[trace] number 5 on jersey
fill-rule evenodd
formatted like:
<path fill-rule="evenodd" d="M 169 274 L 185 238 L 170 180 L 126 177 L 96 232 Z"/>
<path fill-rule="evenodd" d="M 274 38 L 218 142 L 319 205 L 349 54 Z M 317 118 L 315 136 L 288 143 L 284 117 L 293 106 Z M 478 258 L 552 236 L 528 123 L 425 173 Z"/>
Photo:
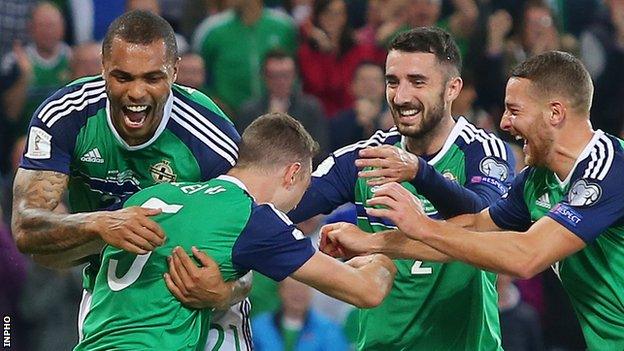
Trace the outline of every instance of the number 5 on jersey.
<path fill-rule="evenodd" d="M 136 281 L 152 252 L 141 255 L 137 255 L 137 256 L 126 273 L 121 277 L 117 277 L 116 273 L 118 262 L 118 260 L 112 259 L 110 261 L 107 273 L 107 277 L 109 288 L 113 291 L 119 291 L 127 287 Z M 152 209 L 161 209 L 163 213 L 176 214 L 182 207 L 182 205 L 168 204 L 158 198 L 152 197 L 142 204 L 141 207 Z"/>

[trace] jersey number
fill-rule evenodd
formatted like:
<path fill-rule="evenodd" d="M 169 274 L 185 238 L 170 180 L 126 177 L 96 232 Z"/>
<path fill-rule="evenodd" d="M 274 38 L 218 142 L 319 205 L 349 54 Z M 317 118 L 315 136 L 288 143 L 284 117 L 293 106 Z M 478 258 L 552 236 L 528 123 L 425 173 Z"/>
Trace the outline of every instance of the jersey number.
<path fill-rule="evenodd" d="M 121 277 L 117 277 L 116 273 L 118 262 L 118 260 L 112 259 L 110 261 L 107 273 L 107 277 L 109 288 L 113 291 L 119 291 L 129 286 L 137 280 L 152 252 L 141 255 L 137 255 L 137 256 L 126 273 Z M 182 207 L 182 205 L 173 205 L 167 204 L 163 201 L 157 198 L 153 197 L 142 204 L 141 207 L 153 209 L 161 209 L 163 213 L 177 213 Z"/>
<path fill-rule="evenodd" d="M 415 261 L 411 269 L 411 274 L 417 275 L 421 275 L 432 274 L 432 268 L 430 267 L 422 267 L 423 261 Z"/>
<path fill-rule="evenodd" d="M 219 351 L 224 343 L 226 334 L 224 329 L 221 325 L 217 324 L 211 324 L 210 331 L 216 330 L 217 334 L 217 339 L 215 345 L 209 351 Z M 235 325 L 230 324 L 228 328 L 232 331 L 234 346 L 235 344 L 236 351 L 241 351 L 239 338 L 237 329 Z M 209 345 L 206 345 L 206 350 L 209 350 Z M 209 337 L 208 340 L 214 340 Z"/>

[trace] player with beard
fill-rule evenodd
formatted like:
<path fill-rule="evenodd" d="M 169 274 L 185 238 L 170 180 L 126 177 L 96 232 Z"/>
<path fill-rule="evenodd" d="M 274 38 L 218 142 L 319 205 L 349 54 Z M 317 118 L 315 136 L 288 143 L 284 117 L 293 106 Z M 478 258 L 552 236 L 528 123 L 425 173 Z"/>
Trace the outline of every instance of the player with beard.
<path fill-rule="evenodd" d="M 462 117 L 455 119 L 451 116 L 451 104 L 462 88 L 460 56 L 457 47 L 448 33 L 436 28 L 417 28 L 399 35 L 392 41 L 386 62 L 386 94 L 396 127 L 375 133 L 371 138 L 335 151 L 315 170 L 310 188 L 297 208 L 289 214 L 293 221 L 300 222 L 319 213 L 328 213 L 344 203 L 356 203 L 358 226 L 373 238 L 388 242 L 386 254 L 393 257 L 398 270 L 391 293 L 380 307 L 359 312 L 358 350 L 499 350 L 501 345 L 494 275 L 463 263 L 434 263 L 447 258 L 443 253 L 424 247 L 417 258 L 402 259 L 408 257 L 399 242 L 393 241 L 398 235 L 386 235 L 396 224 L 379 217 L 367 215 L 366 210 L 371 208 L 370 200 L 379 184 L 391 181 L 400 181 L 402 186 L 421 200 L 428 215 L 434 218 L 444 218 L 464 213 L 476 213 L 500 198 L 507 190 L 513 176 L 513 163 L 510 149 L 500 139 L 477 128 Z"/>
<path fill-rule="evenodd" d="M 417 200 L 396 183 L 385 184 L 369 203 L 386 207 L 368 210 L 369 216 L 382 216 L 393 219 L 403 233 L 415 241 L 403 242 L 405 250 L 419 250 L 426 244 L 453 258 L 485 269 L 527 279 L 551 266 L 560 279 L 570 298 L 581 325 L 589 350 L 624 350 L 624 344 L 624 190 L 622 179 L 624 175 L 624 141 L 599 130 L 593 130 L 590 121 L 593 85 L 589 74 L 578 59 L 567 53 L 553 51 L 533 57 L 513 69 L 506 88 L 505 110 L 500 127 L 524 141 L 525 160 L 528 165 L 515 179 L 507 196 L 479 213 L 460 216 L 448 222 L 435 221 L 424 215 Z M 354 232 L 357 228 L 342 224 L 340 229 L 328 227 L 324 229 L 330 237 L 344 236 L 333 230 Z"/>
<path fill-rule="evenodd" d="M 21 252 L 32 254 L 36 261 L 50 267 L 65 267 L 90 262 L 84 272 L 84 292 L 79 315 L 79 331 L 90 306 L 90 296 L 99 266 L 99 253 L 105 243 L 135 254 L 147 254 L 165 241 L 165 232 L 149 218 L 160 211 L 133 207 L 118 209 L 124 199 L 144 188 L 162 182 L 207 180 L 227 172 L 236 162 L 240 137 L 229 119 L 207 96 L 193 89 L 175 84 L 179 58 L 173 30 L 165 20 L 148 12 L 132 11 L 121 16 L 111 24 L 102 45 L 102 75 L 82 78 L 59 90 L 45 101 L 34 114 L 29 128 L 27 146 L 14 182 L 13 216 L 12 229 Z M 196 273 L 208 277 L 201 299 L 190 295 L 181 301 L 193 308 L 214 307 L 229 308 L 232 285 L 223 283 L 217 270 L 198 268 Z M 226 345 L 232 343 L 231 350 L 239 349 L 250 343 L 248 320 L 240 313 L 249 309 L 245 301 L 236 307 L 221 330 L 227 332 Z M 69 195 L 70 215 L 52 212 L 63 198 L 65 190 Z M 234 348 L 234 340 L 241 343 Z"/>

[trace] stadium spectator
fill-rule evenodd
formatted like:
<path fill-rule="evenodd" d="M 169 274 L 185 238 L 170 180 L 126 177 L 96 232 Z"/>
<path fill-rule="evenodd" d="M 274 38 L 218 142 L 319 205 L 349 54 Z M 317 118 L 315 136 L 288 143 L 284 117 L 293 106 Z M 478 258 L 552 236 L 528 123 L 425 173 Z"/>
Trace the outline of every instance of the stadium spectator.
<path fill-rule="evenodd" d="M 192 53 L 186 53 L 188 54 L 181 55 L 176 82 L 179 84 L 188 86 L 197 89 L 206 94 L 207 93 L 207 89 L 205 81 L 205 64 L 202 58 L 198 54 Z"/>
<path fill-rule="evenodd" d="M 44 101 L 47 96 L 70 80 L 70 71 L 69 62 L 71 54 L 71 49 L 63 40 L 65 29 L 65 24 L 60 10 L 50 2 L 41 2 L 33 9 L 29 25 L 29 32 L 33 42 L 26 45 L 15 43 L 12 52 L 4 58 L 0 68 L 0 79 L 4 79 L 12 82 L 11 86 L 3 93 L 3 103 L 7 117 L 16 123 L 15 135 L 21 135 L 25 133 L 31 117 L 38 105 Z"/>
<path fill-rule="evenodd" d="M 107 29 L 113 20 L 124 13 L 127 0 L 109 0 L 105 1 L 91 0 L 67 0 L 69 23 L 69 27 L 73 30 L 71 31 L 72 45 L 81 44 L 87 42 L 98 42 L 103 40 Z"/>
<path fill-rule="evenodd" d="M 347 7 L 344 0 L 316 0 L 314 4 L 311 22 L 303 26 L 304 40 L 298 52 L 298 60 L 304 92 L 316 96 L 322 103 L 326 117 L 332 119 L 337 112 L 351 107 L 353 103 L 353 97 L 349 87 L 353 79 L 354 73 L 358 64 L 364 61 L 380 62 L 384 53 L 377 50 L 374 46 L 357 44 L 351 28 L 347 22 Z"/>
<path fill-rule="evenodd" d="M 581 35 L 581 57 L 586 64 L 596 86 L 594 101 L 592 111 L 592 123 L 596 128 L 615 135 L 624 135 L 624 119 L 622 112 L 624 97 L 624 68 L 622 64 L 624 60 L 624 2 L 619 0 L 605 0 L 605 7 L 593 24 L 586 29 Z"/>
<path fill-rule="evenodd" d="M 3 33 L 0 37 L 0 59 L 1 59 L 12 50 L 15 40 L 24 43 L 28 41 L 28 24 L 32 9 L 33 9 L 37 2 L 36 0 L 3 0 L 0 4 L 0 33 Z"/>
<path fill-rule="evenodd" d="M 281 302 L 281 308 L 276 313 L 266 313 L 256 316 L 252 321 L 252 327 L 254 338 L 254 346 L 257 351 L 271 351 L 275 350 L 292 351 L 348 351 L 347 342 L 340 326 L 327 319 L 311 308 L 312 289 L 304 284 L 296 281 L 291 278 L 287 278 L 279 284 L 279 294 Z"/>
<path fill-rule="evenodd" d="M 330 144 L 330 150 L 336 150 L 342 147 L 356 142 L 371 137 L 376 130 L 381 129 L 380 124 L 383 113 L 387 110 L 385 102 L 385 79 L 383 69 L 380 65 L 369 61 L 364 61 L 356 68 L 350 88 L 354 97 L 353 105 L 351 108 L 341 111 L 329 122 Z"/>
<path fill-rule="evenodd" d="M 503 349 L 507 351 L 540 351 L 544 350 L 544 346 L 543 342 L 539 316 L 535 310 L 529 305 L 522 301 L 519 290 L 513 283 L 513 278 L 504 274 L 499 274 L 497 280 L 497 289 L 499 298 L 498 304 L 500 315 L 500 319 Z"/>
<path fill-rule="evenodd" d="M 452 0 L 453 12 L 449 15 L 442 18 L 442 0 L 389 0 L 385 10 L 386 12 L 384 23 L 378 29 L 376 36 L 377 43 L 384 46 L 394 37 L 399 33 L 413 28 L 424 27 L 437 26 L 446 30 L 453 35 L 460 50 L 462 58 L 466 58 L 469 47 L 469 41 L 476 27 L 479 12 L 475 0 Z"/>
<path fill-rule="evenodd" d="M 161 10 L 160 2 L 157 0 L 127 0 L 126 5 L 126 11 L 139 10 L 148 11 L 160 16 L 162 15 Z M 176 42 L 178 47 L 178 52 L 181 57 L 189 51 L 189 44 L 185 38 L 180 34 L 176 32 L 175 34 L 176 38 Z"/>
<path fill-rule="evenodd" d="M 206 65 L 208 87 L 212 97 L 220 101 L 234 111 L 238 111 L 242 103 L 251 99 L 259 98 L 262 94 L 261 71 L 261 59 L 271 49 L 280 48 L 292 54 L 296 51 L 297 43 L 297 34 L 295 25 L 291 18 L 281 12 L 271 9 L 265 8 L 262 0 L 239 0 L 230 2 L 232 8 L 221 13 L 206 18 L 195 31 L 192 45 L 194 51 L 202 56 Z"/>
<path fill-rule="evenodd" d="M 260 98 L 249 101 L 241 106 L 238 118 L 234 121 L 240 133 L 256 118 L 268 112 L 278 112 L 287 113 L 301 122 L 319 144 L 321 149 L 315 161 L 319 161 L 319 157 L 325 157 L 328 149 L 328 132 L 327 123 L 320 102 L 313 96 L 301 92 L 296 84 L 297 76 L 297 69 L 294 59 L 284 51 L 278 50 L 273 50 L 268 52 L 263 61 L 262 70 L 262 75 L 266 88 L 266 93 Z"/>
<path fill-rule="evenodd" d="M 481 80 L 477 86 L 481 105 L 490 115 L 495 117 L 496 126 L 503 111 L 504 89 L 509 71 L 520 62 L 535 55 L 551 50 L 561 50 L 575 53 L 577 49 L 577 43 L 574 37 L 564 33 L 560 33 L 556 25 L 557 21 L 548 5 L 543 0 L 531 0 L 526 2 L 522 13 L 520 26 L 514 35 L 509 36 L 513 28 L 512 17 L 504 10 L 498 10 L 487 18 L 487 40 L 483 58 L 475 62 L 474 68 L 477 75 Z"/>
<path fill-rule="evenodd" d="M 72 48 L 72 55 L 70 63 L 72 79 L 77 79 L 81 77 L 98 75 L 102 73 L 102 68 L 101 45 L 97 43 L 91 42 L 89 43 L 80 44 Z"/>

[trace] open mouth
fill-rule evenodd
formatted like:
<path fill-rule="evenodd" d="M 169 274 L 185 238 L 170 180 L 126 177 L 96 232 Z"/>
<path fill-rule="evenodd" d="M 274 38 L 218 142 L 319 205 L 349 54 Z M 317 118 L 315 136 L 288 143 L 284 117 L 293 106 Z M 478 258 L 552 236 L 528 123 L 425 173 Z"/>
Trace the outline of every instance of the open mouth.
<path fill-rule="evenodd" d="M 515 135 L 515 140 L 519 141 L 522 140 L 523 142 L 523 152 L 526 154 L 528 154 L 529 148 L 529 141 L 525 138 L 520 135 Z"/>
<path fill-rule="evenodd" d="M 150 111 L 151 111 L 151 107 L 148 105 L 124 105 L 122 109 L 124 117 L 124 122 L 127 127 L 131 129 L 138 129 L 144 126 Z"/>

